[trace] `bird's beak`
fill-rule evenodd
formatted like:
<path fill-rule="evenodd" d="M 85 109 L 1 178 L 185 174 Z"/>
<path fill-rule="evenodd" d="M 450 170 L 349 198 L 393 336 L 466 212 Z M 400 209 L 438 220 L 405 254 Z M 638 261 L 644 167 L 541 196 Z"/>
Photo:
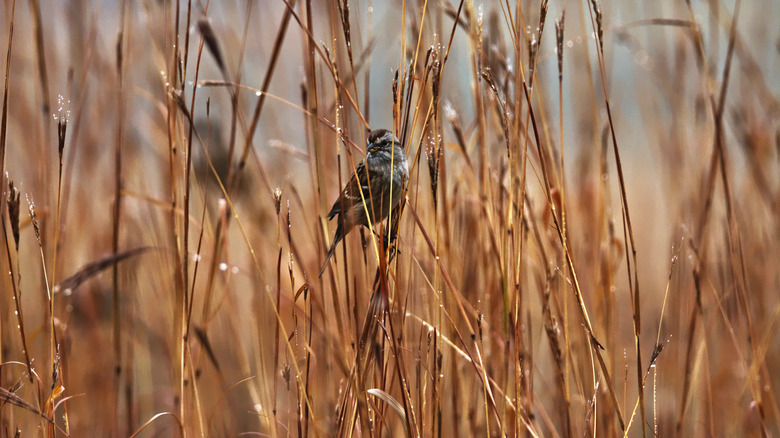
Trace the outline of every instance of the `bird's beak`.
<path fill-rule="evenodd" d="M 378 145 L 374 144 L 376 143 L 372 143 L 368 145 L 367 149 L 367 153 L 371 153 L 375 152 L 378 148 Z"/>

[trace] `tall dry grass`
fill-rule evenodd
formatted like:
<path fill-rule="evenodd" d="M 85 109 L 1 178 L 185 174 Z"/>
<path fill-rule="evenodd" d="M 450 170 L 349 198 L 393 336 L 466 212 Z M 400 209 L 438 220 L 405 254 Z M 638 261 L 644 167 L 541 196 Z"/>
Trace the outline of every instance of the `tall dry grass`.
<path fill-rule="evenodd" d="M 3 238 L 0 258 L 0 435 L 5 436 L 774 436 L 780 435 L 780 106 L 778 6 L 775 2 L 548 2 L 398 1 L 120 2 L 5 0 L 0 17 L 3 87 L 0 150 Z M 391 128 L 405 145 L 411 167 L 406 199 L 391 222 L 350 233 L 320 280 L 317 275 L 336 227 L 324 215 L 362 157 L 368 129 Z M 394 247 L 385 252 L 384 235 L 397 235 Z"/>

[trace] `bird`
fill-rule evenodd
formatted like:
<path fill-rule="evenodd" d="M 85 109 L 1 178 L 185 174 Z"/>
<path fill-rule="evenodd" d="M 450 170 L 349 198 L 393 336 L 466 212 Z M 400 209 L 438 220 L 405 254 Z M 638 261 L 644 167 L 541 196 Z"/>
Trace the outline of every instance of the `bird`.
<path fill-rule="evenodd" d="M 327 215 L 330 221 L 338 215 L 338 224 L 336 232 L 319 275 L 321 277 L 339 242 L 357 225 L 369 226 L 385 219 L 402 199 L 408 175 L 408 167 L 405 152 L 399 140 L 388 129 L 377 129 L 369 133 L 365 159 L 358 164 L 349 181 Z"/>

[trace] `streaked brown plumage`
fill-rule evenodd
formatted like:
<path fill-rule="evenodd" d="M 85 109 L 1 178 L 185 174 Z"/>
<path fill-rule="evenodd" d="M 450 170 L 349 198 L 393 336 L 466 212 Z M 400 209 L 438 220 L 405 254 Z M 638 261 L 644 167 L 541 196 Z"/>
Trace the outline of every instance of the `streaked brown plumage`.
<path fill-rule="evenodd" d="M 408 173 L 408 168 L 405 153 L 398 139 L 387 129 L 378 129 L 369 133 L 366 158 L 357 165 L 351 178 L 328 214 L 329 219 L 339 216 L 337 230 L 319 275 L 321 277 L 339 242 L 357 225 L 369 226 L 369 214 L 371 219 L 370 224 L 374 224 L 385 219 L 393 208 L 401 201 Z"/>

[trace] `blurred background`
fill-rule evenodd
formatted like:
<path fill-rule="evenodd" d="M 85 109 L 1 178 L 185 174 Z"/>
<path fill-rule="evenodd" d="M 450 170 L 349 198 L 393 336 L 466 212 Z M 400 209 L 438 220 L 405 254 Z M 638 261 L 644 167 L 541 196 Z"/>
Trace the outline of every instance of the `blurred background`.
<path fill-rule="evenodd" d="M 0 25 L 0 71 L 4 80 L 0 154 L 4 243 L 0 258 L 0 432 L 4 436 L 280 436 L 622 436 L 772 436 L 780 434 L 780 270 L 780 1 L 345 1 L 3 1 Z M 365 229 L 351 232 L 320 280 L 317 276 L 336 227 L 325 216 L 364 152 L 368 129 L 391 128 L 403 142 L 411 164 L 408 191 L 398 225 L 398 254 L 379 257 L 382 242 Z"/>

